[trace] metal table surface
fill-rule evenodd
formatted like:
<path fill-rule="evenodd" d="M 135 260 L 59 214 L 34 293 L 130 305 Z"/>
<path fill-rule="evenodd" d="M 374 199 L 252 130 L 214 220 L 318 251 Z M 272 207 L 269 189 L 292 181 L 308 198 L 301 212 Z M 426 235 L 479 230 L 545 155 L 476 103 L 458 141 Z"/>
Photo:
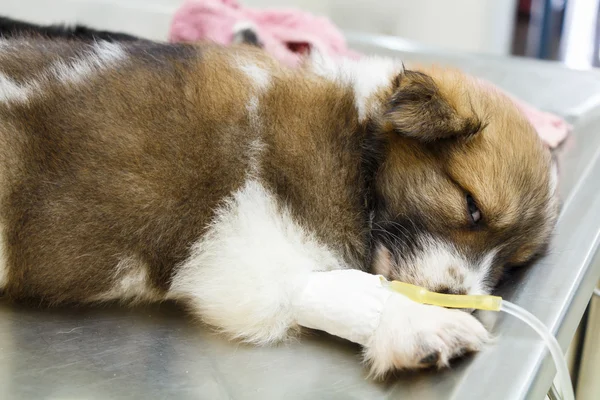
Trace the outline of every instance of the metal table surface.
<path fill-rule="evenodd" d="M 491 313 L 481 317 L 499 339 L 479 354 L 457 363 L 451 371 L 399 374 L 397 379 L 378 384 L 367 380 L 360 362 L 360 349 L 355 345 L 321 334 L 271 348 L 257 348 L 228 342 L 204 327 L 190 321 L 182 310 L 171 304 L 130 309 L 114 307 L 44 310 L 7 304 L 0 299 L 0 399 L 7 399 L 139 399 L 167 398 L 188 399 L 406 399 L 542 399 L 550 386 L 554 368 L 539 338 L 518 320 Z M 406 60 L 418 60 L 457 65 L 474 74 L 487 78 L 535 105 L 567 117 L 575 126 L 575 133 L 560 150 L 561 170 L 560 189 L 564 204 L 550 255 L 533 266 L 522 270 L 498 291 L 502 296 L 530 310 L 555 332 L 564 348 L 568 345 L 582 316 L 600 272 L 600 257 L 595 257 L 600 234 L 600 71 L 570 71 L 552 63 L 427 52 L 418 53 L 406 42 L 390 40 L 372 41 L 350 36 L 353 47 L 364 52 L 396 55 Z"/>

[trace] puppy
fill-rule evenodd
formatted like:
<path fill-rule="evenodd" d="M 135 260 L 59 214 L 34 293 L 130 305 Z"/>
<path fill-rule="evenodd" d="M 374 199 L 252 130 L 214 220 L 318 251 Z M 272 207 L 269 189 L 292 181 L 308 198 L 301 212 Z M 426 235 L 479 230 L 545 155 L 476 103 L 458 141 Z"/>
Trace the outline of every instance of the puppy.
<path fill-rule="evenodd" d="M 379 376 L 395 369 L 445 366 L 451 358 L 482 348 L 488 334 L 477 320 L 466 312 L 418 304 L 378 288 L 379 278 L 369 272 L 449 293 L 489 294 L 506 266 L 525 264 L 543 252 L 557 217 L 556 178 L 550 155 L 530 125 L 507 98 L 472 78 L 447 69 L 408 70 L 398 61 L 377 58 L 335 63 L 315 55 L 301 69 L 287 69 L 258 49 L 247 46 L 226 49 L 213 45 L 49 41 L 17 39 L 0 43 L 0 285 L 6 298 L 15 301 L 33 300 L 47 305 L 117 301 L 128 303 L 174 300 L 184 303 L 194 315 L 230 337 L 260 345 L 287 339 L 305 327 L 325 330 L 362 344 L 373 375 Z"/>

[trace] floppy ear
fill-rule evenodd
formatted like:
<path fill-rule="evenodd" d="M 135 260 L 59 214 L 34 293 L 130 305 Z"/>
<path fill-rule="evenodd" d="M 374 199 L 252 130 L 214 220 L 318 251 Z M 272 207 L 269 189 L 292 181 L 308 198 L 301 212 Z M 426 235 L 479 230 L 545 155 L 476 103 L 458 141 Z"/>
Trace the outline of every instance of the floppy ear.
<path fill-rule="evenodd" d="M 482 128 L 482 124 L 473 111 L 459 113 L 452 103 L 452 99 L 446 98 L 432 78 L 424 73 L 409 70 L 405 70 L 395 79 L 393 92 L 388 102 L 384 117 L 385 124 L 399 134 L 428 142 L 442 139 L 458 137 L 469 137 L 479 132 Z"/>

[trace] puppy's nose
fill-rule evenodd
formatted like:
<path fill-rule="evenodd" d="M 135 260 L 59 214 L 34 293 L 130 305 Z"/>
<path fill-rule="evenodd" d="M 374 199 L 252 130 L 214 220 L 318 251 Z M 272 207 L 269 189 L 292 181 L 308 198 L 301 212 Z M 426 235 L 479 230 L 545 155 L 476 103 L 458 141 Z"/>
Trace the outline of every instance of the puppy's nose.
<path fill-rule="evenodd" d="M 449 287 L 445 286 L 443 286 L 438 288 L 435 292 L 443 294 L 447 294 L 464 295 L 468 293 L 465 289 L 453 289 Z"/>

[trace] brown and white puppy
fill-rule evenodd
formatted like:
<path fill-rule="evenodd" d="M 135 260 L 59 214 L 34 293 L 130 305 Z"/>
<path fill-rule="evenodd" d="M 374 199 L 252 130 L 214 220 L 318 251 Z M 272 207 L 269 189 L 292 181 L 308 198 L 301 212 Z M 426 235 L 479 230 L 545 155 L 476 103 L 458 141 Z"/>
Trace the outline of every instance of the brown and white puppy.
<path fill-rule="evenodd" d="M 0 42 L 0 287 L 8 299 L 40 301 L 47 304 L 178 300 L 184 302 L 196 316 L 234 338 L 261 344 L 284 339 L 300 329 L 298 294 L 316 272 L 353 268 L 451 293 L 489 293 L 506 265 L 527 263 L 544 248 L 556 219 L 555 182 L 550 156 L 528 123 L 507 98 L 459 72 L 440 69 L 413 71 L 394 60 L 372 59 L 336 64 L 316 56 L 299 70 L 287 70 L 257 48 L 98 42 L 90 44 L 36 39 L 18 39 Z M 488 337 L 485 329 L 468 313 L 417 304 L 396 295 L 394 307 L 381 312 L 368 340 L 349 338 L 363 344 L 373 372 L 380 375 L 392 369 L 442 365 L 467 350 L 478 350 Z M 317 311 L 329 308 L 327 297 L 312 305 Z"/>

